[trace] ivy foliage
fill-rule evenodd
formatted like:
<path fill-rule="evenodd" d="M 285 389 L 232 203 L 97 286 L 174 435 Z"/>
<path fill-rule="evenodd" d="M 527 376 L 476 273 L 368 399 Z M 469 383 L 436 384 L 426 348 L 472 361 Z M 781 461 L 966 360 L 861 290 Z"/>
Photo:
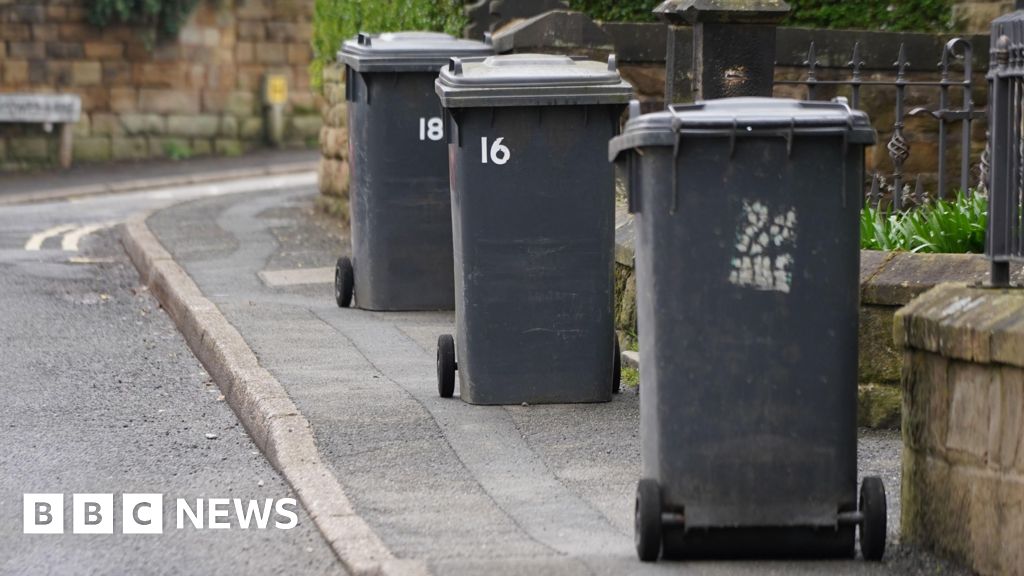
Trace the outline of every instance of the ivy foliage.
<path fill-rule="evenodd" d="M 173 38 L 177 36 L 182 26 L 200 0 L 87 0 L 88 19 L 93 25 L 104 27 L 113 24 L 129 24 L 153 30 L 158 38 Z"/>
<path fill-rule="evenodd" d="M 818 28 L 905 31 L 946 31 L 952 27 L 952 0 L 787 0 L 794 11 L 783 25 Z M 655 21 L 653 10 L 661 0 L 570 0 L 571 9 L 588 13 L 595 20 L 610 21 Z"/>
<path fill-rule="evenodd" d="M 788 0 L 794 10 L 785 25 L 793 26 L 825 28 L 931 32 L 947 31 L 953 27 L 952 6 L 951 0 Z"/>
<path fill-rule="evenodd" d="M 362 31 L 374 33 L 407 30 L 425 30 L 440 31 L 459 36 L 466 22 L 462 0 L 315 0 L 313 41 L 314 59 L 310 69 L 312 83 L 319 87 L 324 66 L 334 61 L 343 41 Z"/>
<path fill-rule="evenodd" d="M 605 21 L 656 21 L 657 19 L 653 13 L 653 9 L 660 4 L 661 0 L 570 0 L 570 9 L 586 13 L 596 20 Z"/>

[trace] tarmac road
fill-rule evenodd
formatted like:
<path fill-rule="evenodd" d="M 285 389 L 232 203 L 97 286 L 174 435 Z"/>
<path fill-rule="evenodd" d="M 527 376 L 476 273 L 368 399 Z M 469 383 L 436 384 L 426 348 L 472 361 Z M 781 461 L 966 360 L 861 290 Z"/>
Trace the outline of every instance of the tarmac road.
<path fill-rule="evenodd" d="M 316 193 L 311 187 L 246 196 L 214 198 L 182 204 L 157 213 L 148 221 L 151 229 L 244 338 L 312 425 L 322 457 L 333 469 L 355 507 L 397 557 L 424 560 L 434 574 L 838 574 L 965 574 L 960 568 L 898 543 L 900 438 L 893 432 L 862 432 L 859 449 L 861 473 L 880 474 L 885 480 L 890 499 L 890 552 L 882 565 L 855 561 L 821 562 L 702 562 L 639 564 L 632 549 L 632 496 L 638 473 L 637 392 L 628 390 L 608 405 L 475 407 L 437 397 L 434 370 L 434 345 L 438 334 L 452 331 L 451 313 L 387 314 L 338 309 L 333 301 L 329 274 L 335 258 L 344 250 L 342 240 L 310 209 Z"/>
<path fill-rule="evenodd" d="M 177 529 L 173 499 L 184 498 L 194 505 L 196 498 L 280 499 L 295 496 L 258 451 L 155 299 L 142 288 L 112 226 L 135 214 L 184 199 L 312 183 L 311 175 L 245 182 L 47 203 L 0 207 L 0 391 L 0 574 L 328 574 L 342 571 L 336 558 L 299 505 L 297 526 L 291 530 L 242 528 L 232 513 L 228 530 Z M 126 493 L 164 494 L 163 535 L 122 535 L 120 496 Z M 71 534 L 71 500 L 74 493 L 114 494 L 114 534 L 95 535 Z M 61 535 L 23 535 L 22 509 L 24 493 L 64 494 L 65 533 Z"/>

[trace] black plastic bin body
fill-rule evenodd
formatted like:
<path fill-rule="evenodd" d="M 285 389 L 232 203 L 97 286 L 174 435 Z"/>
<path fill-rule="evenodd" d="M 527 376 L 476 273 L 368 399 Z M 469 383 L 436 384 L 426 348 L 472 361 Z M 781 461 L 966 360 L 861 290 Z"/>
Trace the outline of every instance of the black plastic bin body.
<path fill-rule="evenodd" d="M 859 226 L 864 148 L 875 141 L 867 116 L 836 103 L 747 98 L 712 101 L 634 118 L 611 144 L 611 155 L 628 181 L 630 209 L 635 215 L 638 322 L 641 363 L 641 434 L 643 477 L 658 481 L 663 512 L 684 520 L 663 527 L 665 556 L 852 556 L 855 526 L 838 522 L 840 513 L 857 511 L 856 435 L 859 279 Z"/>
<path fill-rule="evenodd" d="M 614 65 L 555 56 L 515 55 L 456 61 L 441 73 L 436 86 L 449 122 L 456 290 L 456 339 L 461 400 L 474 404 L 566 403 L 611 401 L 615 338 L 613 318 L 614 171 L 605 161 L 608 140 L 618 133 L 621 115 L 633 89 L 620 79 Z"/>
<path fill-rule="evenodd" d="M 451 220 L 447 151 L 442 112 L 433 88 L 439 70 L 451 56 L 491 54 L 490 46 L 437 33 L 408 32 L 374 36 L 363 34 L 345 43 L 338 57 L 346 66 L 346 92 L 348 108 L 351 236 L 356 300 L 360 308 L 385 311 L 453 309 L 454 301 Z"/>

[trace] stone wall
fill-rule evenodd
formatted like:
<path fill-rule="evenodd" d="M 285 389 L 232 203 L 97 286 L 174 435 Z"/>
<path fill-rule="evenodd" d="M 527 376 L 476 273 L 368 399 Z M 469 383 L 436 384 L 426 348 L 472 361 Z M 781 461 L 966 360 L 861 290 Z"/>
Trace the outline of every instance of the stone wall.
<path fill-rule="evenodd" d="M 904 393 L 903 435 L 902 538 L 957 559 L 983 575 L 1024 575 L 1024 370 L 1024 290 L 992 290 L 944 284 L 922 296 L 896 315 L 895 340 L 904 351 L 903 387 Z"/>
<path fill-rule="evenodd" d="M 345 97 L 344 66 L 336 63 L 325 68 L 323 79 L 323 91 L 326 102 L 323 113 L 323 126 L 320 133 L 321 159 L 318 176 L 321 195 L 319 202 L 322 208 L 329 213 L 340 216 L 343 221 L 348 222 L 348 203 L 349 181 L 347 117 L 347 105 Z"/>
<path fill-rule="evenodd" d="M 321 126 L 317 100 L 310 88 L 307 70 L 312 54 L 310 45 L 313 0 L 202 0 L 176 40 L 151 44 L 142 28 L 120 25 L 99 29 L 86 21 L 86 0 L 1 0 L 0 9 L 0 92 L 72 93 L 81 96 L 84 116 L 75 128 L 74 158 L 77 163 L 213 154 L 234 155 L 264 143 L 262 87 L 265 74 L 272 72 L 288 76 L 291 96 L 286 108 L 286 144 L 292 147 L 314 145 Z M 36 125 L 0 124 L 0 170 L 56 163 L 58 134 L 48 134 Z"/>
<path fill-rule="evenodd" d="M 967 31 L 975 33 L 989 33 L 991 21 L 997 17 L 1014 10 L 1014 0 L 958 0 L 954 5 L 954 20 Z"/>
<path fill-rule="evenodd" d="M 967 254 L 916 254 L 904 252 L 861 251 L 861 302 L 859 332 L 860 423 L 872 427 L 894 427 L 900 423 L 901 395 L 899 387 L 903 357 L 902 350 L 892 341 L 893 316 L 903 307 L 938 284 L 952 282 L 970 285 L 987 282 L 990 265 L 987 259 L 981 255 Z M 1018 269 L 1014 276 L 1015 281 L 1024 281 L 1024 271 Z"/>

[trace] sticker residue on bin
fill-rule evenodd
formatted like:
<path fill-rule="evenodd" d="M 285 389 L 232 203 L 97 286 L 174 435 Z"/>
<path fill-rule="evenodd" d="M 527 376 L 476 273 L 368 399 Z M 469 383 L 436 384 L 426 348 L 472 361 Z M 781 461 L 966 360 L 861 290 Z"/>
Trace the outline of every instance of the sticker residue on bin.
<path fill-rule="evenodd" d="M 797 214 L 795 208 L 773 213 L 766 205 L 756 201 L 752 203 L 745 201 L 737 229 L 735 250 L 736 254 L 732 260 L 729 281 L 736 286 L 753 288 L 757 290 L 789 293 L 791 289 L 793 257 L 796 241 Z"/>

